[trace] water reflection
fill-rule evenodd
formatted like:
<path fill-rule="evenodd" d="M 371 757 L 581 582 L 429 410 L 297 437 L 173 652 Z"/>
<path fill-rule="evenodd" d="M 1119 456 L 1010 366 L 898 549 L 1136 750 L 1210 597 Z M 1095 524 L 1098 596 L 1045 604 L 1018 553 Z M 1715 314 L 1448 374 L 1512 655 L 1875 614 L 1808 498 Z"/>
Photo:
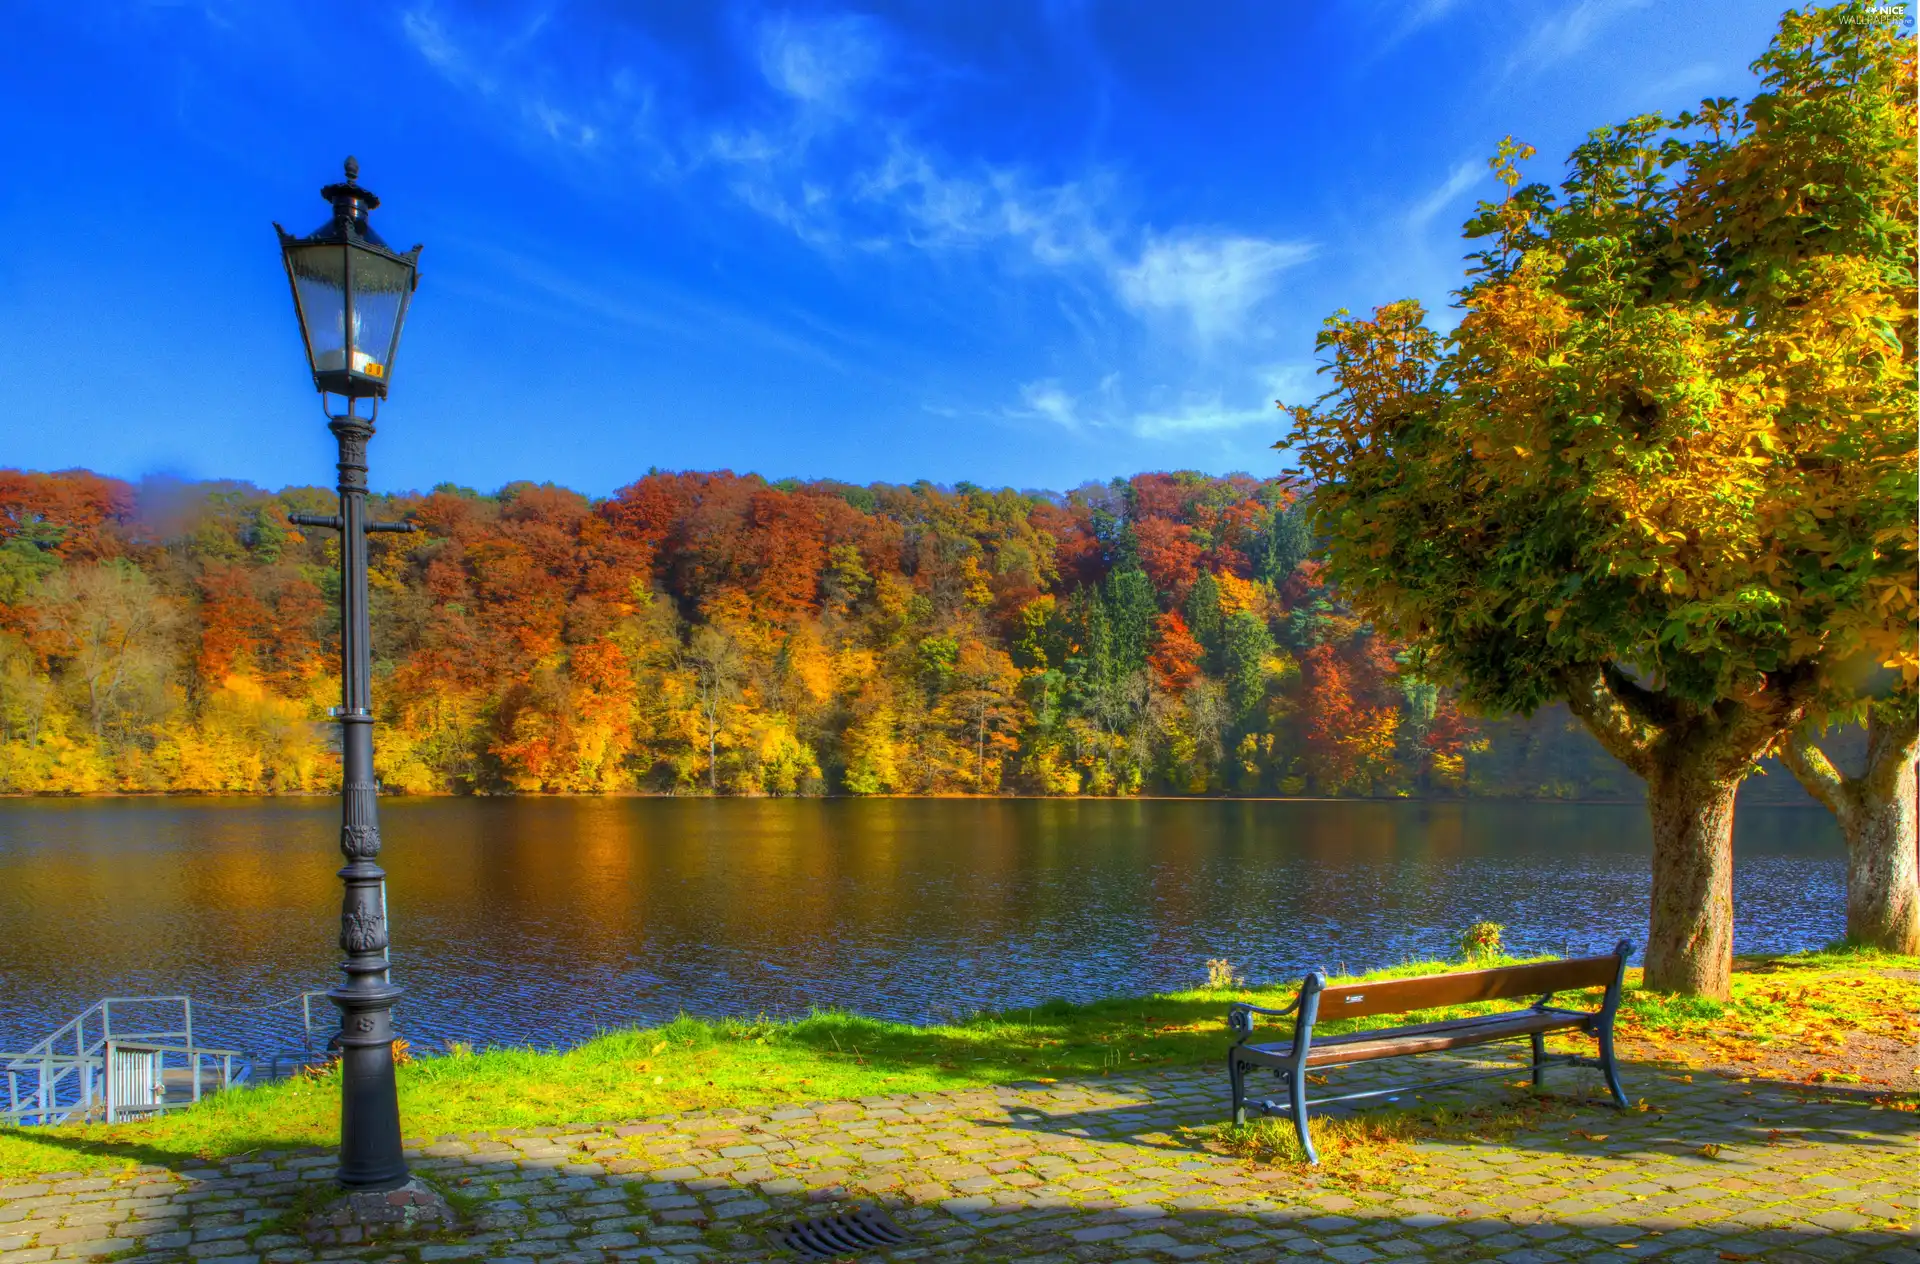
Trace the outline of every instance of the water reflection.
<path fill-rule="evenodd" d="M 404 1030 L 417 1042 L 570 1044 L 603 1027 L 694 1013 L 793 1014 L 820 1005 L 917 1020 L 992 1007 L 1181 986 L 1201 977 L 1207 957 L 1227 957 L 1253 979 L 1288 975 L 1317 964 L 1357 967 L 1446 952 L 1459 928 L 1483 917 L 1505 922 L 1518 949 L 1592 950 L 1644 935 L 1648 849 L 1643 809 L 1592 805 L 1131 801 L 750 801 L 590 800 L 387 800 L 383 809 Z M 96 800 L 0 804 L 0 1047 L 20 1047 L 102 995 L 189 991 L 201 1002 L 248 1006 L 330 984 L 335 976 L 336 818 L 332 801 Z M 1737 842 L 1737 943 L 1742 950 L 1779 950 L 1820 944 L 1838 935 L 1843 917 L 1841 848 L 1829 817 L 1818 809 L 1743 807 Z M 207 1036 L 263 1049 L 293 1043 L 295 1007 L 264 1011 L 202 1011 Z"/>

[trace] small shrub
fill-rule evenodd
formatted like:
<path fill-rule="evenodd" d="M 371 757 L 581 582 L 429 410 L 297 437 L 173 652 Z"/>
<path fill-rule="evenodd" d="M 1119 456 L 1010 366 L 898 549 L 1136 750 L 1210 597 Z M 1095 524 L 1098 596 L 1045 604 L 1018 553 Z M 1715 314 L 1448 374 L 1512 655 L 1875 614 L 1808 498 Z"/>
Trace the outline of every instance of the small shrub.
<path fill-rule="evenodd" d="M 1207 988 L 1221 990 L 1244 986 L 1244 979 L 1237 975 L 1231 962 L 1225 958 L 1206 960 L 1207 974 Z"/>
<path fill-rule="evenodd" d="M 336 1051 L 330 1053 L 325 1061 L 304 1066 L 299 1070 L 299 1075 L 310 1082 L 317 1082 L 336 1077 L 341 1073 L 342 1056 Z M 415 1061 L 408 1040 L 396 1037 L 391 1046 L 391 1055 L 394 1066 L 406 1065 Z"/>
<path fill-rule="evenodd" d="M 1462 959 L 1468 962 L 1476 962 L 1498 958 L 1503 952 L 1502 934 L 1505 928 L 1502 924 L 1490 921 L 1480 921 L 1466 928 L 1459 936 L 1459 948 Z"/>
<path fill-rule="evenodd" d="M 307 1065 L 300 1069 L 299 1074 L 304 1080 L 315 1083 L 324 1082 L 338 1077 L 341 1070 L 341 1057 L 335 1052 L 326 1061 Z"/>

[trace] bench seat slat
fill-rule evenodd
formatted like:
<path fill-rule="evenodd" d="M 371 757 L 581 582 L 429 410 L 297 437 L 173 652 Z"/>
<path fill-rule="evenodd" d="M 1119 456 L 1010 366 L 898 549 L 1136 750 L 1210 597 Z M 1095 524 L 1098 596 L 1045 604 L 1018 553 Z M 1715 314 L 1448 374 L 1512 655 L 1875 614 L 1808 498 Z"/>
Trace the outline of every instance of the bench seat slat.
<path fill-rule="evenodd" d="M 1331 1037 L 1314 1037 L 1308 1051 L 1308 1067 L 1345 1064 L 1419 1053 L 1465 1047 L 1539 1033 L 1588 1027 L 1591 1016 L 1550 1010 L 1517 1012 L 1456 1019 L 1382 1030 L 1353 1032 Z M 1247 1053 L 1262 1055 L 1260 1061 L 1290 1062 L 1293 1054 L 1292 1042 L 1280 1044 L 1242 1046 Z"/>

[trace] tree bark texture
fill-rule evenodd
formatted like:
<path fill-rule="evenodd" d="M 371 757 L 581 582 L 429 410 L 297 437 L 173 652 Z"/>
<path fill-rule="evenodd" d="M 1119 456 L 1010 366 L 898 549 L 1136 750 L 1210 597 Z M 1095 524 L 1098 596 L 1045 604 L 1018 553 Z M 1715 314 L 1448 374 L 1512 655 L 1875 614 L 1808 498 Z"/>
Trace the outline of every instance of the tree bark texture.
<path fill-rule="evenodd" d="M 1733 916 L 1733 882 L 1732 830 L 1737 780 L 1689 770 L 1658 770 L 1647 780 L 1654 847 L 1649 939 L 1645 954 L 1644 986 L 1652 989 L 1698 995 L 1725 1000 L 1730 994 Z"/>
<path fill-rule="evenodd" d="M 1916 755 L 1920 740 L 1910 701 L 1877 702 L 1869 713 L 1866 771 L 1856 778 L 1839 772 L 1807 734 L 1798 734 L 1781 755 L 1806 790 L 1835 814 L 1847 846 L 1846 938 L 1849 943 L 1904 954 L 1920 954 L 1920 832 L 1916 825 Z"/>
<path fill-rule="evenodd" d="M 1910 758 L 1899 765 L 1890 794 L 1862 804 L 1850 827 L 1843 823 L 1848 852 L 1847 936 L 1848 942 L 1909 955 L 1920 954 L 1920 863 L 1916 856 L 1916 766 Z"/>

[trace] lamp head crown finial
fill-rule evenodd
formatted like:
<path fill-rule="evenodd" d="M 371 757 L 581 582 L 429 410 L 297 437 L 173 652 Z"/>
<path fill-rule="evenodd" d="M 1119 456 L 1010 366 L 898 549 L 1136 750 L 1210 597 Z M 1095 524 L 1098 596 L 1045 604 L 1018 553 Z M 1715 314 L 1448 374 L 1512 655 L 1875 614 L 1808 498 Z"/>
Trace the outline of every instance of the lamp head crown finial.
<path fill-rule="evenodd" d="M 359 165 L 356 158 L 350 155 L 345 160 L 344 167 L 345 179 L 350 183 L 355 181 L 359 172 Z"/>

